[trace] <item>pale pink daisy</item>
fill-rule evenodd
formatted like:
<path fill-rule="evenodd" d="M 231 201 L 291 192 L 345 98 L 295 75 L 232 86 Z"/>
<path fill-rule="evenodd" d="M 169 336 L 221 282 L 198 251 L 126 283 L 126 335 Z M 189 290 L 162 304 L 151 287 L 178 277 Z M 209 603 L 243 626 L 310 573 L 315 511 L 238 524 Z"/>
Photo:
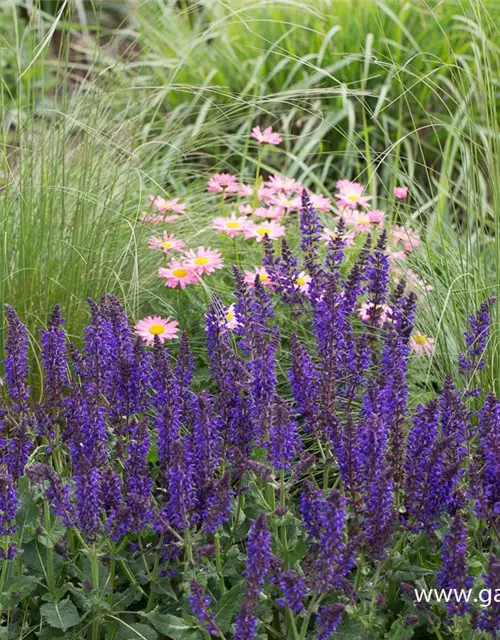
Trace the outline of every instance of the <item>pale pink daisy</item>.
<path fill-rule="evenodd" d="M 408 195 L 408 186 L 399 186 L 395 187 L 393 192 L 395 197 L 399 199 L 406 199 Z"/>
<path fill-rule="evenodd" d="M 363 195 L 365 188 L 360 183 L 343 180 L 337 182 L 338 193 L 334 194 L 338 201 L 336 205 L 343 207 L 355 208 L 359 206 L 366 208 L 369 208 L 369 202 L 372 198 L 372 196 L 367 196 Z"/>
<path fill-rule="evenodd" d="M 354 228 L 355 233 L 359 233 L 371 230 L 371 221 L 368 213 L 366 213 L 355 210 L 351 212 L 347 212 L 344 218 L 345 224 Z"/>
<path fill-rule="evenodd" d="M 256 241 L 260 243 L 266 235 L 272 240 L 285 235 L 285 227 L 273 220 L 258 225 L 252 222 L 247 223 L 244 233 L 246 239 L 255 238 Z"/>
<path fill-rule="evenodd" d="M 320 237 L 321 241 L 322 239 L 328 245 L 332 239 L 336 239 L 338 236 L 338 230 L 324 227 Z M 345 243 L 345 246 L 349 246 L 353 244 L 355 240 L 355 234 L 352 232 L 345 232 L 342 234 L 342 238 Z"/>
<path fill-rule="evenodd" d="M 230 217 L 218 217 L 213 220 L 212 227 L 220 233 L 224 233 L 232 238 L 241 233 L 243 233 L 248 222 L 247 218 L 244 216 L 237 216 L 233 211 Z"/>
<path fill-rule="evenodd" d="M 312 280 L 311 276 L 306 273 L 307 272 L 301 271 L 296 280 L 296 284 L 301 292 L 306 294 L 309 292 L 310 284 Z"/>
<path fill-rule="evenodd" d="M 248 216 L 246 215 L 251 215 L 253 211 L 252 205 L 250 204 L 242 204 L 238 206 L 238 211 L 243 215 Z"/>
<path fill-rule="evenodd" d="M 313 206 L 316 210 L 321 211 L 327 212 L 331 205 L 331 199 L 327 198 L 321 194 L 310 194 L 310 199 Z"/>
<path fill-rule="evenodd" d="M 258 186 L 257 195 L 260 201 L 264 202 L 266 204 L 271 204 L 276 191 L 269 187 L 267 183 L 263 183 Z"/>
<path fill-rule="evenodd" d="M 301 198 L 298 196 L 293 197 L 282 192 L 279 192 L 273 196 L 272 200 L 272 204 L 276 206 L 280 207 L 289 211 L 297 211 L 301 208 L 302 204 Z"/>
<path fill-rule="evenodd" d="M 241 183 L 239 185 L 239 189 L 238 194 L 242 197 L 250 197 L 253 195 L 254 189 L 253 185 Z"/>
<path fill-rule="evenodd" d="M 275 206 L 271 206 L 267 207 L 257 207 L 254 212 L 254 216 L 258 218 L 265 218 L 273 220 L 277 220 L 284 216 L 285 212 L 283 208 Z"/>
<path fill-rule="evenodd" d="M 207 191 L 212 192 L 222 193 L 224 197 L 229 193 L 239 193 L 240 186 L 237 181 L 235 177 L 227 173 L 221 173 L 219 174 L 215 174 L 209 179 L 208 184 Z"/>
<path fill-rule="evenodd" d="M 412 349 L 416 354 L 421 355 L 425 355 L 429 356 L 433 354 L 435 347 L 435 341 L 433 338 L 429 338 L 424 335 L 420 333 L 416 333 L 411 336 L 409 342 Z"/>
<path fill-rule="evenodd" d="M 282 139 L 278 132 L 273 132 L 271 125 L 262 131 L 259 126 L 256 126 L 252 129 L 251 136 L 261 144 L 265 144 L 278 145 L 282 142 Z"/>
<path fill-rule="evenodd" d="M 155 336 L 157 336 L 161 342 L 175 338 L 179 330 L 178 327 L 178 322 L 169 318 L 163 318 L 159 316 L 149 316 L 139 321 L 135 326 L 135 333 L 145 340 L 148 345 L 153 345 Z"/>
<path fill-rule="evenodd" d="M 260 281 L 262 285 L 272 290 L 275 288 L 268 273 L 264 267 L 259 267 L 255 266 L 253 272 L 249 270 L 244 271 L 245 276 L 244 279 L 245 283 L 250 286 L 253 287 L 255 283 L 256 276 L 258 276 Z"/>
<path fill-rule="evenodd" d="M 199 246 L 196 250 L 189 250 L 184 255 L 185 262 L 188 266 L 193 268 L 198 274 L 209 274 L 223 267 L 223 259 L 221 253 L 208 247 Z"/>
<path fill-rule="evenodd" d="M 399 276 L 404 279 L 409 289 L 411 289 L 420 294 L 423 291 L 432 291 L 433 289 L 432 285 L 425 283 L 416 272 L 411 269 L 407 268 L 403 270 L 398 268 L 394 268 L 393 271 L 394 274 Z"/>
<path fill-rule="evenodd" d="M 148 246 L 153 249 L 161 250 L 165 253 L 169 253 L 171 251 L 178 251 L 184 248 L 185 244 L 182 240 L 176 239 L 174 235 L 164 232 L 161 237 L 151 237 L 148 242 Z"/>
<path fill-rule="evenodd" d="M 174 198 L 167 200 L 160 196 L 156 196 L 150 195 L 149 197 L 151 206 L 156 209 L 162 213 L 167 213 L 171 212 L 179 214 L 184 213 L 187 206 L 185 203 L 181 203 L 179 198 Z"/>
<path fill-rule="evenodd" d="M 302 183 L 292 178 L 286 177 L 282 177 L 278 175 L 272 175 L 264 185 L 274 192 L 282 191 L 286 193 L 295 192 L 300 192 L 303 187 Z"/>
<path fill-rule="evenodd" d="M 224 317 L 221 323 L 224 329 L 234 330 L 239 324 L 239 323 L 236 317 L 235 304 L 233 303 L 226 309 L 224 313 Z"/>
<path fill-rule="evenodd" d="M 158 277 L 166 279 L 165 286 L 172 288 L 179 286 L 181 289 L 185 289 L 186 285 L 196 283 L 200 281 L 200 276 L 197 271 L 183 261 L 179 260 L 172 260 L 167 268 L 160 268 L 158 271 Z"/>
<path fill-rule="evenodd" d="M 379 326 L 383 326 L 387 322 L 391 322 L 393 312 L 391 308 L 387 305 L 376 305 L 372 302 L 364 302 L 360 307 L 358 315 L 364 322 L 370 321 L 371 315 L 375 309 L 377 310 L 378 320 L 377 321 Z"/>
<path fill-rule="evenodd" d="M 161 214 L 154 214 L 145 212 L 141 214 L 141 220 L 148 224 L 154 225 L 158 225 L 167 224 L 176 221 L 180 216 L 173 214 L 168 216 Z"/>
<path fill-rule="evenodd" d="M 384 220 L 385 214 L 385 212 L 380 210 L 370 210 L 368 213 L 369 220 L 373 223 L 382 224 Z"/>
<path fill-rule="evenodd" d="M 407 261 L 407 254 L 403 249 L 399 250 L 389 244 L 386 249 L 387 254 L 389 259 L 392 263 L 396 264 L 401 261 Z"/>
<path fill-rule="evenodd" d="M 401 242 L 405 251 L 410 252 L 421 244 L 420 237 L 417 233 L 410 228 L 406 229 L 400 226 L 396 226 L 393 230 L 392 235 L 392 240 L 394 244 Z"/>

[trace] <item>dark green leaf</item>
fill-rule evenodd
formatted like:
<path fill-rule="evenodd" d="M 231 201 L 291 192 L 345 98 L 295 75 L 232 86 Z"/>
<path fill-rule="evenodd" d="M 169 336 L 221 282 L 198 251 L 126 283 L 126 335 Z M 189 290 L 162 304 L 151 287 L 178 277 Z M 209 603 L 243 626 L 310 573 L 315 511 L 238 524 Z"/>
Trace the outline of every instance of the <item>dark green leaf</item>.
<path fill-rule="evenodd" d="M 214 610 L 216 623 L 222 631 L 223 633 L 229 630 L 230 627 L 236 613 L 240 606 L 243 587 L 243 583 L 241 583 L 236 585 L 224 594 L 219 600 Z"/>
<path fill-rule="evenodd" d="M 122 625 L 118 634 L 118 638 L 121 640 L 157 640 L 158 636 L 157 632 L 150 626 L 141 623 L 127 624 L 121 621 Z"/>
<path fill-rule="evenodd" d="M 76 608 L 69 598 L 59 602 L 43 604 L 40 608 L 41 614 L 46 621 L 50 626 L 64 631 L 78 624 L 80 620 L 80 617 Z"/>
<path fill-rule="evenodd" d="M 173 640 L 197 640 L 200 636 L 199 630 L 197 628 L 187 624 L 182 618 L 169 614 L 163 615 L 156 612 L 151 612 L 143 615 L 157 631 Z"/>

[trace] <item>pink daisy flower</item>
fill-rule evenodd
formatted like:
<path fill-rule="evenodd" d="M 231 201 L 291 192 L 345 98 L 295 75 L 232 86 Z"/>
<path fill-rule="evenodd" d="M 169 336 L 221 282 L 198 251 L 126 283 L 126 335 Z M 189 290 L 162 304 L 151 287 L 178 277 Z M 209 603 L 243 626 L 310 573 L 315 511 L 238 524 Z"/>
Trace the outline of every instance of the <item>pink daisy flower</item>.
<path fill-rule="evenodd" d="M 296 281 L 296 285 L 302 293 L 307 294 L 309 291 L 310 284 L 312 280 L 311 276 L 303 271 L 299 273 Z"/>
<path fill-rule="evenodd" d="M 229 193 L 239 193 L 240 186 L 237 181 L 235 177 L 227 173 L 221 173 L 219 174 L 215 174 L 209 179 L 207 189 L 210 192 L 214 192 L 221 193 L 225 196 Z"/>
<path fill-rule="evenodd" d="M 271 191 L 275 193 L 282 191 L 286 193 L 295 192 L 301 191 L 303 187 L 302 183 L 292 178 L 287 177 L 283 177 L 276 175 L 274 175 L 269 178 L 269 180 L 263 184 Z"/>
<path fill-rule="evenodd" d="M 145 340 L 148 345 L 153 345 L 155 336 L 157 336 L 161 342 L 175 338 L 179 330 L 177 321 L 173 320 L 169 317 L 165 319 L 159 316 L 149 316 L 135 324 L 135 333 Z"/>
<path fill-rule="evenodd" d="M 416 354 L 421 355 L 425 355 L 429 356 L 433 354 L 435 349 L 435 340 L 427 337 L 420 333 L 418 333 L 411 336 L 409 342 L 412 349 Z"/>
<path fill-rule="evenodd" d="M 418 293 L 422 293 L 424 291 L 432 291 L 433 289 L 432 285 L 425 283 L 416 272 L 411 269 L 407 268 L 403 270 L 396 268 L 392 270 L 395 274 L 405 278 L 408 288 L 413 290 Z"/>
<path fill-rule="evenodd" d="M 397 264 L 400 261 L 404 261 L 407 259 L 407 255 L 405 251 L 401 250 L 396 250 L 394 247 L 388 246 L 386 250 L 389 260 L 390 261 Z"/>
<path fill-rule="evenodd" d="M 332 239 L 336 239 L 338 236 L 338 230 L 324 227 L 320 237 L 321 241 L 322 239 L 328 245 Z M 346 246 L 349 246 L 353 244 L 355 240 L 355 234 L 351 232 L 346 232 L 348 233 L 344 233 L 342 237 L 344 241 Z"/>
<path fill-rule="evenodd" d="M 354 233 L 359 233 L 371 230 L 371 221 L 368 213 L 366 213 L 355 210 L 355 211 L 347 213 L 344 218 L 346 225 L 354 227 Z"/>
<path fill-rule="evenodd" d="M 275 191 L 269 187 L 267 183 L 263 183 L 258 187 L 257 194 L 259 200 L 266 204 L 272 204 L 273 196 L 274 198 Z"/>
<path fill-rule="evenodd" d="M 400 226 L 396 226 L 393 230 L 392 237 L 392 241 L 396 244 L 399 242 L 401 242 L 405 251 L 410 252 L 421 244 L 420 237 L 417 233 L 410 228 L 406 229 Z"/>
<path fill-rule="evenodd" d="M 408 186 L 399 186 L 395 187 L 393 192 L 395 197 L 399 199 L 406 199 L 408 196 Z"/>
<path fill-rule="evenodd" d="M 260 243 L 266 234 L 270 240 L 272 240 L 285 235 L 285 227 L 273 220 L 257 225 L 252 222 L 248 222 L 244 231 L 246 239 L 254 238 Z"/>
<path fill-rule="evenodd" d="M 268 127 L 262 131 L 259 126 L 256 126 L 252 129 L 251 136 L 261 144 L 265 144 L 278 145 L 283 141 L 281 137 L 278 132 L 273 132 L 272 127 Z"/>
<path fill-rule="evenodd" d="M 151 206 L 159 211 L 164 214 L 169 212 L 173 212 L 179 214 L 184 213 L 187 206 L 185 203 L 181 203 L 179 198 L 175 198 L 167 200 L 160 196 L 156 196 L 150 195 L 149 197 Z"/>
<path fill-rule="evenodd" d="M 252 214 L 253 210 L 252 205 L 250 204 L 242 204 L 238 206 L 238 210 L 242 215 L 247 216 Z"/>
<path fill-rule="evenodd" d="M 220 322 L 224 329 L 233 330 L 239 325 L 239 323 L 236 317 L 235 304 L 233 303 L 225 310 L 224 315 L 224 319 Z"/>
<path fill-rule="evenodd" d="M 321 194 L 311 194 L 310 199 L 313 206 L 316 210 L 325 212 L 329 211 L 331 204 L 331 199 L 327 198 Z"/>
<path fill-rule="evenodd" d="M 189 250 L 184 254 L 185 264 L 193 269 L 199 274 L 209 274 L 223 267 L 223 261 L 221 253 L 208 247 L 199 246 L 196 250 Z"/>
<path fill-rule="evenodd" d="M 153 249 L 161 250 L 165 253 L 169 253 L 171 251 L 178 251 L 185 247 L 185 243 L 181 240 L 176 239 L 174 235 L 164 232 L 161 237 L 151 237 L 148 242 L 148 246 Z"/>
<path fill-rule="evenodd" d="M 160 268 L 158 271 L 158 276 L 166 280 L 165 286 L 172 288 L 179 286 L 181 289 L 185 289 L 188 284 L 199 282 L 200 276 L 197 271 L 183 261 L 177 260 L 172 260 L 167 268 Z"/>
<path fill-rule="evenodd" d="M 265 267 L 259 267 L 255 266 L 253 272 L 249 270 L 244 271 L 245 276 L 244 279 L 245 283 L 251 287 L 253 287 L 255 283 L 256 276 L 258 276 L 260 281 L 263 285 L 273 291 L 274 286 L 267 271 L 266 271 Z"/>
<path fill-rule="evenodd" d="M 281 218 L 285 213 L 284 209 L 280 207 L 274 206 L 270 206 L 268 207 L 257 207 L 254 212 L 254 216 L 258 218 L 265 218 L 273 220 L 277 220 Z"/>
<path fill-rule="evenodd" d="M 338 201 L 337 205 L 342 207 L 355 208 L 359 206 L 366 208 L 369 208 L 369 202 L 372 198 L 372 196 L 365 196 L 363 195 L 365 188 L 360 183 L 343 180 L 337 182 L 338 193 L 334 194 Z"/>
<path fill-rule="evenodd" d="M 289 211 L 297 211 L 301 208 L 302 204 L 301 198 L 298 196 L 292 197 L 282 192 L 280 192 L 273 196 L 272 200 L 272 204 L 282 208 Z"/>
<path fill-rule="evenodd" d="M 254 189 L 253 185 L 241 183 L 239 185 L 239 189 L 238 194 L 242 197 L 250 197 L 253 195 Z"/>
<path fill-rule="evenodd" d="M 218 217 L 213 220 L 212 227 L 213 228 L 220 233 L 224 233 L 232 238 L 241 233 L 243 233 L 248 222 L 247 218 L 244 216 L 237 216 L 233 211 L 230 217 Z"/>
<path fill-rule="evenodd" d="M 148 224 L 156 225 L 167 224 L 175 221 L 180 217 L 174 214 L 172 215 L 154 214 L 145 212 L 141 214 L 141 220 Z"/>
<path fill-rule="evenodd" d="M 380 210 L 372 210 L 368 212 L 368 217 L 371 223 L 373 223 L 382 224 L 384 220 L 385 214 L 385 212 Z"/>
<path fill-rule="evenodd" d="M 365 323 L 371 319 L 371 314 L 374 309 L 381 310 L 378 319 L 378 326 L 382 327 L 386 322 L 391 322 L 393 312 L 391 308 L 387 305 L 376 305 L 372 302 L 364 302 L 360 307 L 358 315 Z"/>

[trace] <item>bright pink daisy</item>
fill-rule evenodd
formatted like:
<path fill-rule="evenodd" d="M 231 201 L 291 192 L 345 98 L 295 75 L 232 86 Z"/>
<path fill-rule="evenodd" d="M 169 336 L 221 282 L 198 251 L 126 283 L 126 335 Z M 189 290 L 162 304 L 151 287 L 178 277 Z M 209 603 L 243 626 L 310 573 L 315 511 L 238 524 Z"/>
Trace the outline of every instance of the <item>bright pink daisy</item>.
<path fill-rule="evenodd" d="M 148 246 L 153 249 L 161 250 L 165 253 L 168 253 L 172 251 L 179 251 L 185 247 L 185 243 L 181 240 L 176 239 L 174 235 L 164 232 L 161 237 L 151 237 L 148 242 Z"/>
<path fill-rule="evenodd" d="M 227 173 L 221 173 L 219 174 L 215 174 L 209 179 L 208 184 L 207 190 L 210 192 L 214 192 L 221 193 L 225 196 L 229 193 L 239 193 L 240 186 L 237 181 L 235 177 Z"/>
<path fill-rule="evenodd" d="M 303 187 L 302 183 L 292 178 L 286 177 L 282 177 L 278 175 L 272 175 L 264 185 L 275 193 L 282 191 L 286 193 L 295 192 L 300 192 Z"/>
<path fill-rule="evenodd" d="M 269 187 L 267 183 L 263 183 L 258 187 L 257 194 L 259 200 L 266 204 L 272 204 L 273 199 L 274 197 L 275 191 Z"/>
<path fill-rule="evenodd" d="M 262 131 L 259 126 L 256 126 L 252 129 L 251 136 L 261 144 L 265 144 L 278 145 L 283 141 L 281 137 L 278 132 L 273 132 L 272 127 L 268 127 Z"/>
<path fill-rule="evenodd" d="M 212 227 L 213 228 L 220 233 L 225 233 L 230 237 L 234 237 L 239 234 L 244 232 L 249 220 L 244 216 L 237 216 L 233 211 L 230 217 L 218 217 L 213 220 Z"/>
<path fill-rule="evenodd" d="M 199 274 L 209 274 L 223 267 L 223 259 L 221 253 L 208 247 L 199 246 L 196 250 L 189 250 L 184 255 L 185 263 L 192 268 Z"/>
<path fill-rule="evenodd" d="M 151 206 L 159 211 L 164 214 L 169 212 L 173 212 L 179 214 L 184 213 L 187 206 L 185 203 L 181 203 L 179 198 L 175 198 L 167 200 L 160 196 L 155 196 L 149 195 Z"/>
<path fill-rule="evenodd" d="M 372 196 L 365 196 L 363 195 L 365 188 L 360 183 L 343 180 L 337 182 L 338 192 L 334 194 L 337 199 L 337 205 L 341 207 L 355 208 L 359 206 L 367 208 L 369 207 L 369 202 L 372 198 Z"/>
<path fill-rule="evenodd" d="M 157 336 L 161 342 L 175 338 L 179 330 L 178 327 L 178 322 L 169 318 L 163 318 L 159 316 L 149 316 L 135 324 L 135 333 L 145 340 L 148 345 L 153 345 L 155 336 Z"/>
<path fill-rule="evenodd" d="M 245 276 L 244 280 L 246 284 L 253 288 L 256 276 L 258 276 L 260 281 L 262 285 L 272 290 L 275 288 L 268 273 L 264 267 L 255 266 L 253 272 L 249 270 L 244 271 Z"/>
<path fill-rule="evenodd" d="M 410 346 L 415 353 L 419 355 L 425 355 L 429 356 L 433 354 L 435 349 L 435 341 L 433 338 L 429 338 L 424 335 L 420 333 L 416 333 L 410 337 Z"/>
<path fill-rule="evenodd" d="M 172 288 L 179 286 L 181 289 L 185 289 L 188 284 L 199 282 L 200 276 L 196 270 L 185 262 L 180 260 L 172 260 L 167 268 L 160 268 L 158 271 L 158 276 L 166 280 L 165 286 Z"/>
<path fill-rule="evenodd" d="M 368 217 L 371 223 L 382 224 L 384 220 L 385 216 L 385 212 L 380 210 L 370 210 L 368 213 Z"/>
<path fill-rule="evenodd" d="M 272 240 L 285 235 L 285 227 L 273 220 L 257 225 L 252 222 L 248 222 L 245 229 L 245 238 L 254 238 L 260 243 L 266 235 Z"/>
<path fill-rule="evenodd" d="M 406 199 L 408 196 L 408 186 L 399 186 L 395 187 L 393 192 L 395 197 L 399 199 Z"/>

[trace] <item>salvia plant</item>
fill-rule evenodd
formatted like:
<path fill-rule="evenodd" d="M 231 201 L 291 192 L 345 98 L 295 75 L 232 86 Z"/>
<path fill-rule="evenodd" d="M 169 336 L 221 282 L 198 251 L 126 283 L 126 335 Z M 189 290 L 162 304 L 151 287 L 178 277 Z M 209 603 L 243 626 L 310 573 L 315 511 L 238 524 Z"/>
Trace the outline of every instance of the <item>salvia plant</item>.
<path fill-rule="evenodd" d="M 193 356 L 185 334 L 176 353 L 157 334 L 150 347 L 136 335 L 118 300 L 111 295 L 89 302 L 90 318 L 82 343 L 69 344 L 60 307 L 56 305 L 39 344 L 41 379 L 30 368 L 30 336 L 15 310 L 7 305 L 1 429 L 0 502 L 2 638 L 190 640 L 214 637 L 225 640 L 335 638 L 447 638 L 480 637 L 500 632 L 500 604 L 471 598 L 469 602 L 428 602 L 417 595 L 422 589 L 500 590 L 500 401 L 474 385 L 488 341 L 490 298 L 469 318 L 457 380 L 447 377 L 435 395 L 418 404 L 407 381 L 417 297 L 401 283 L 390 285 L 385 231 L 367 240 L 354 261 L 346 262 L 342 222 L 323 253 L 318 251 L 320 224 L 307 192 L 303 190 L 300 214 L 301 250 L 297 256 L 285 241 L 280 251 L 265 238 L 265 266 L 274 287 L 265 289 L 257 274 L 253 283 L 235 266 L 234 316 L 229 319 L 225 303 L 213 296 L 206 313 L 206 355 Z M 195 371 L 207 358 L 212 381 L 200 388 Z M 295 333 L 281 336 L 278 317 L 292 316 Z M 296 279 L 302 269 L 311 276 L 306 295 Z"/>

